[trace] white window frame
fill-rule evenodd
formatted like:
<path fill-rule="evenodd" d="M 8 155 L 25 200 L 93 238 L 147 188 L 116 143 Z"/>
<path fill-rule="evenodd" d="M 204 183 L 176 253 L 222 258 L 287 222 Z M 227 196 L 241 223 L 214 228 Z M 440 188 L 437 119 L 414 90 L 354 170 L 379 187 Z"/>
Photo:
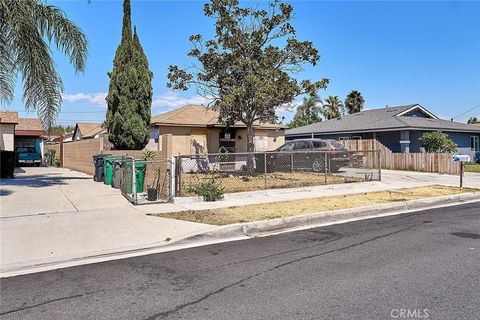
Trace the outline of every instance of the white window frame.
<path fill-rule="evenodd" d="M 478 136 L 470 136 L 470 150 L 475 152 L 480 151 L 480 137 Z"/>
<path fill-rule="evenodd" d="M 352 140 L 362 140 L 362 137 L 360 136 L 352 136 Z"/>

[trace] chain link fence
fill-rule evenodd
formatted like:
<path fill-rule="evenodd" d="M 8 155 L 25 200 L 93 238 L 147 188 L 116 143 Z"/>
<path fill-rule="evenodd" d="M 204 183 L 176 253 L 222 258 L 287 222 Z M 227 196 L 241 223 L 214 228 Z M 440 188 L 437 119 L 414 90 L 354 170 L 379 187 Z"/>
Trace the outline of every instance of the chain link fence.
<path fill-rule="evenodd" d="M 121 190 L 123 195 L 131 202 L 135 204 L 145 204 L 171 202 L 172 198 L 172 179 L 171 170 L 172 164 L 171 160 L 163 159 L 159 160 L 147 161 L 139 160 L 132 157 L 124 157 L 122 163 L 122 173 Z"/>
<path fill-rule="evenodd" d="M 313 186 L 332 184 L 371 181 L 381 181 L 381 170 L 380 153 L 377 149 L 372 151 L 306 151 L 284 152 L 242 153 L 225 153 L 175 157 L 175 186 L 174 195 L 179 196 L 192 196 L 196 186 L 206 182 L 212 181 L 223 187 L 225 193 L 252 191 L 279 188 L 287 188 Z"/>

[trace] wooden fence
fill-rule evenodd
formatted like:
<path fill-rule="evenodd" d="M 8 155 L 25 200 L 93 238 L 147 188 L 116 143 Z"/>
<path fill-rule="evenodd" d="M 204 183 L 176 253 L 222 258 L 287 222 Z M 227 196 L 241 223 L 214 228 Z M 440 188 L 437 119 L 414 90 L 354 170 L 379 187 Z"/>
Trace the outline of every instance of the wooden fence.
<path fill-rule="evenodd" d="M 451 161 L 451 159 L 453 154 L 447 153 L 394 153 L 378 141 L 374 139 L 366 139 L 362 140 L 348 140 L 342 141 L 346 148 L 351 151 L 360 151 L 379 150 L 381 157 L 381 165 L 383 169 L 402 170 L 407 170 L 427 172 L 435 172 L 447 174 L 460 174 L 460 165 Z M 366 152 L 367 161 L 374 163 L 376 159 L 367 159 L 370 155 Z"/>

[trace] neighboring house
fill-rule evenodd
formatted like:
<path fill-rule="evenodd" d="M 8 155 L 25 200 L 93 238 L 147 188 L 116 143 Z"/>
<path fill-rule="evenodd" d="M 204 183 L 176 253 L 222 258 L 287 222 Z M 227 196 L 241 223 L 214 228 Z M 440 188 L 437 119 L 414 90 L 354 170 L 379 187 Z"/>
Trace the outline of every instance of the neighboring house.
<path fill-rule="evenodd" d="M 217 153 L 221 151 L 236 152 L 246 152 L 247 148 L 246 126 L 242 123 L 238 123 L 228 128 L 218 121 L 219 113 L 200 105 L 188 105 L 151 118 L 151 139 L 147 149 L 159 150 L 162 146 L 161 139 L 162 135 L 167 134 L 172 134 L 172 154 L 186 154 Z M 272 150 L 283 144 L 285 139 L 284 136 L 285 126 L 276 124 L 257 123 L 254 128 L 255 137 L 254 139 L 256 151 L 261 151 Z"/>
<path fill-rule="evenodd" d="M 15 148 L 20 147 L 35 147 L 36 151 L 40 153 L 43 157 L 43 136 L 45 135 L 45 131 L 42 124 L 40 120 L 36 118 L 19 118 L 17 126 L 15 128 L 15 137 L 14 144 Z"/>
<path fill-rule="evenodd" d="M 18 122 L 18 112 L 1 111 L 0 114 L 0 150 L 9 151 L 14 151 L 14 143 L 15 127 Z"/>
<path fill-rule="evenodd" d="M 72 140 L 75 141 L 87 139 L 97 138 L 101 135 L 107 132 L 105 128 L 103 128 L 102 124 L 92 123 L 77 123 L 73 132 L 73 136 Z"/>
<path fill-rule="evenodd" d="M 480 127 L 472 125 L 449 121 L 440 119 L 432 113 L 418 104 L 368 110 L 313 124 L 288 130 L 285 134 L 288 141 L 300 138 L 320 138 L 341 140 L 358 139 L 376 139 L 388 148 L 394 152 L 423 152 L 419 139 L 422 134 L 429 131 L 441 131 L 447 134 L 449 138 L 455 142 L 459 153 L 469 155 L 474 159 L 480 157 Z"/>

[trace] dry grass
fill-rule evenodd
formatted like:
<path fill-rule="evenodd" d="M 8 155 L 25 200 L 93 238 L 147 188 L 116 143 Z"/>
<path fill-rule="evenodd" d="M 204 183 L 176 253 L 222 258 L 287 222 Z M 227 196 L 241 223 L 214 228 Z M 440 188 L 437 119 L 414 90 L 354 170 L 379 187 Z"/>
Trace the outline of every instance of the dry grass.
<path fill-rule="evenodd" d="M 360 182 L 364 179 L 352 177 L 345 177 L 328 174 L 326 178 L 324 173 L 302 172 L 296 172 L 292 173 L 282 172 L 264 174 L 250 177 L 236 176 L 218 173 L 209 174 L 199 173 L 186 173 L 182 174 L 182 196 L 193 196 L 194 194 L 189 191 L 189 187 L 196 184 L 213 179 L 225 188 L 224 192 L 227 193 L 253 191 L 268 189 L 301 187 L 354 182 Z"/>
<path fill-rule="evenodd" d="M 163 217 L 216 225 L 223 225 L 241 222 L 246 222 L 301 215 L 312 213 L 357 207 L 391 202 L 411 200 L 469 192 L 479 191 L 479 189 L 464 188 L 461 190 L 455 187 L 432 185 L 432 186 L 403 189 L 388 191 L 373 192 L 338 196 L 334 196 L 264 204 L 206 210 L 180 212 L 157 215 Z"/>

